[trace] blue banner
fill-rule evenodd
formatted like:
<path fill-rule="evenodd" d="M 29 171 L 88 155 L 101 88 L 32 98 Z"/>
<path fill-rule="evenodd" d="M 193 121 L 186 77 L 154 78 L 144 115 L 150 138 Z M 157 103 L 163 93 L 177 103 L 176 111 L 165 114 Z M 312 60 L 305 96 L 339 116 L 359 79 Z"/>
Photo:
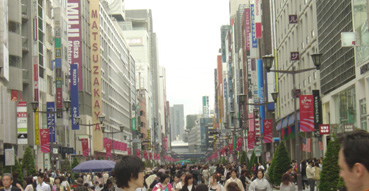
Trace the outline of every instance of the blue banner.
<path fill-rule="evenodd" d="M 257 62 L 257 69 L 258 87 L 259 103 L 263 103 L 265 102 L 264 97 L 264 82 L 263 63 L 261 59 L 258 59 Z M 263 135 L 263 124 L 262 122 L 265 118 L 265 106 L 261 104 L 259 112 L 261 120 L 260 118 L 261 135 L 262 133 Z"/>
<path fill-rule="evenodd" d="M 54 110 L 55 112 L 55 106 L 54 102 L 48 102 L 46 103 L 47 109 L 47 127 L 49 130 L 49 139 L 51 143 L 52 143 L 56 142 L 55 137 L 55 115 Z"/>
<path fill-rule="evenodd" d="M 256 30 L 255 19 L 255 11 L 254 4 L 251 4 L 250 14 L 251 16 L 251 28 L 252 44 L 252 48 L 257 48 Z"/>
<path fill-rule="evenodd" d="M 79 130 L 79 125 L 75 124 L 75 120 L 74 119 L 79 116 L 79 105 L 78 86 L 78 65 L 76 64 L 71 64 L 70 67 L 71 86 L 70 90 L 71 102 L 71 114 L 72 118 L 71 123 L 72 121 L 72 130 Z"/>

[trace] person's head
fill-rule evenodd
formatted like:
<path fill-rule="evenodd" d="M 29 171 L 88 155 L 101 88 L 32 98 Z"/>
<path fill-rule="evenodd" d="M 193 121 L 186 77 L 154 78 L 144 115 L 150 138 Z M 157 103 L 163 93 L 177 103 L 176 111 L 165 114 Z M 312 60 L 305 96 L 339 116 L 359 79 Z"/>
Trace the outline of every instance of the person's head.
<path fill-rule="evenodd" d="M 220 174 L 215 173 L 211 175 L 209 179 L 210 184 L 217 184 L 218 181 L 220 181 Z"/>
<path fill-rule="evenodd" d="M 292 166 L 289 166 L 287 171 L 290 172 L 292 172 L 292 168 L 293 170 Z"/>
<path fill-rule="evenodd" d="M 205 184 L 200 184 L 196 187 L 196 191 L 208 191 L 209 189 L 207 185 Z"/>
<path fill-rule="evenodd" d="M 283 173 L 282 179 L 282 183 L 285 185 L 289 185 L 291 181 L 291 176 L 289 174 L 285 173 L 284 175 Z"/>
<path fill-rule="evenodd" d="M 309 165 L 313 167 L 314 165 L 314 164 L 313 160 L 309 160 L 308 163 Z"/>
<path fill-rule="evenodd" d="M 319 167 L 319 163 L 316 162 L 315 165 L 315 167 Z"/>
<path fill-rule="evenodd" d="M 369 134 L 368 132 L 361 130 L 357 130 L 348 134 L 343 138 L 340 151 L 339 152 L 339 158 L 338 162 L 340 169 L 340 177 L 342 177 L 345 183 L 345 185 L 349 191 L 354 190 L 363 190 L 368 189 L 369 169 Z"/>
<path fill-rule="evenodd" d="M 255 167 L 258 165 L 255 163 L 252 165 Z"/>
<path fill-rule="evenodd" d="M 79 179 L 78 177 L 76 181 L 75 179 L 76 184 L 79 185 L 83 185 L 83 180 L 80 176 Z"/>
<path fill-rule="evenodd" d="M 37 176 L 37 180 L 39 184 L 40 182 L 40 185 L 43 181 L 44 177 L 45 176 L 41 173 L 40 172 Z"/>
<path fill-rule="evenodd" d="M 186 175 L 183 171 L 180 175 L 180 180 L 183 182 L 185 182 L 185 179 Z"/>
<path fill-rule="evenodd" d="M 185 185 L 192 185 L 193 183 L 193 175 L 191 174 L 187 174 L 185 177 Z"/>
<path fill-rule="evenodd" d="M 19 175 L 20 174 L 16 171 L 15 171 L 12 173 L 13 179 L 17 179 Z"/>
<path fill-rule="evenodd" d="M 61 181 L 60 177 L 55 177 L 54 182 L 54 184 L 60 184 L 61 182 Z"/>
<path fill-rule="evenodd" d="M 237 171 L 234 169 L 232 169 L 231 172 L 231 176 L 233 179 L 237 178 Z"/>
<path fill-rule="evenodd" d="M 264 171 L 262 170 L 258 170 L 257 173 L 257 177 L 258 179 L 262 179 L 264 176 Z"/>
<path fill-rule="evenodd" d="M 87 183 L 83 184 L 84 187 L 89 188 L 89 184 Z"/>
<path fill-rule="evenodd" d="M 241 190 L 237 184 L 238 183 L 232 182 L 231 182 L 227 185 L 226 190 L 227 191 L 241 191 Z"/>
<path fill-rule="evenodd" d="M 166 184 L 170 181 L 169 178 L 168 174 L 164 173 L 162 173 L 160 177 L 160 181 L 162 184 Z"/>
<path fill-rule="evenodd" d="M 66 181 L 66 177 L 63 175 L 61 176 L 60 177 L 61 182 Z"/>
<path fill-rule="evenodd" d="M 33 184 L 33 177 L 31 176 L 29 176 L 25 178 L 26 185 Z"/>
<path fill-rule="evenodd" d="M 245 169 L 241 170 L 241 175 L 243 176 L 247 176 L 248 171 L 246 169 L 244 170 Z"/>
<path fill-rule="evenodd" d="M 113 185 L 112 181 L 108 179 L 106 183 L 107 187 L 108 189 L 109 187 L 109 189 L 113 187 Z"/>
<path fill-rule="evenodd" d="M 144 165 L 141 159 L 135 156 L 129 155 L 127 156 L 123 156 L 120 161 L 116 163 L 114 170 L 114 174 L 116 181 L 117 187 L 125 189 L 123 188 L 129 189 L 127 188 L 133 187 L 133 189 L 135 189 L 139 187 L 143 187 L 144 179 Z"/>
<path fill-rule="evenodd" d="M 175 183 L 178 183 L 180 180 L 180 175 L 178 174 L 176 174 L 173 179 Z"/>
<path fill-rule="evenodd" d="M 9 173 L 5 173 L 2 178 L 2 183 L 4 187 L 8 189 L 13 182 L 13 178 L 11 174 Z"/>

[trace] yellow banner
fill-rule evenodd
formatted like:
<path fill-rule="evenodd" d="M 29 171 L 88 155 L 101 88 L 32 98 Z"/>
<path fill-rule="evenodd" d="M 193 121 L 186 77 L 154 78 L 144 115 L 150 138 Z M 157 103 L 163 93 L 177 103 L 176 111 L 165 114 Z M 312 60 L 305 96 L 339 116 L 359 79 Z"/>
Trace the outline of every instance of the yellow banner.
<path fill-rule="evenodd" d="M 35 113 L 35 120 L 34 118 L 35 124 L 35 145 L 39 145 L 40 143 L 39 127 L 39 118 L 38 107 Z"/>
<path fill-rule="evenodd" d="M 92 95 L 92 113 L 93 123 L 98 125 L 94 126 L 93 141 L 93 145 L 94 151 L 102 151 L 104 147 L 103 142 L 103 134 L 100 127 L 99 120 L 99 116 L 102 115 L 101 110 L 102 105 L 101 92 L 101 69 L 100 46 L 100 33 L 99 10 L 99 0 L 90 0 L 90 33 L 91 55 L 91 73 Z"/>

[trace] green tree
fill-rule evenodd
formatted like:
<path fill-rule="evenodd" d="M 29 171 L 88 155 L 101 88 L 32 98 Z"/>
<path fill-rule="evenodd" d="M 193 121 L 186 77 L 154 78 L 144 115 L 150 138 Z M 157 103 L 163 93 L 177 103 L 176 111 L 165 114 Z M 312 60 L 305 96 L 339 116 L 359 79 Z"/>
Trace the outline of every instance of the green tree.
<path fill-rule="evenodd" d="M 252 168 L 255 163 L 257 163 L 257 158 L 254 151 L 253 151 L 252 155 L 249 161 L 248 166 L 249 171 L 252 172 Z"/>
<path fill-rule="evenodd" d="M 319 185 L 319 190 L 324 191 L 333 190 L 337 190 L 337 186 L 339 181 L 339 172 L 338 159 L 338 155 L 340 148 L 340 144 L 336 136 L 334 136 L 334 140 L 330 141 L 328 145 L 326 154 L 323 160 L 323 169 L 321 172 L 321 177 Z"/>
<path fill-rule="evenodd" d="M 269 182 L 273 183 L 274 182 L 273 175 L 276 164 L 276 159 L 275 161 L 274 158 L 277 158 L 278 157 L 279 149 L 280 147 L 278 146 L 275 151 L 274 154 L 273 159 L 273 160 L 272 160 L 269 168 L 268 173 Z"/>
<path fill-rule="evenodd" d="M 79 165 L 79 161 L 78 161 L 77 157 L 73 157 L 72 165 L 72 169 L 78 165 Z"/>
<path fill-rule="evenodd" d="M 198 115 L 187 115 L 186 118 L 186 129 L 190 129 L 189 130 L 193 128 L 196 124 L 195 122 L 198 118 Z"/>
<path fill-rule="evenodd" d="M 71 173 L 72 167 L 71 169 L 71 165 L 68 159 L 64 159 L 64 160 L 61 166 L 61 171 L 66 174 L 67 173 Z"/>
<path fill-rule="evenodd" d="M 291 162 L 291 160 L 289 157 L 289 155 L 285 146 L 283 142 L 278 146 L 275 156 L 273 158 L 272 163 L 273 165 L 272 174 L 269 174 L 271 178 L 271 183 L 275 185 L 280 185 L 280 182 L 281 184 L 283 174 L 287 171 L 290 166 Z"/>
<path fill-rule="evenodd" d="M 243 165 L 246 161 L 246 152 L 244 151 L 243 150 L 240 158 L 240 164 Z"/>
<path fill-rule="evenodd" d="M 28 176 L 32 175 L 36 175 L 36 171 L 34 158 L 32 150 L 30 147 L 26 147 L 26 149 L 23 156 L 22 165 L 22 169 L 26 171 L 26 175 Z"/>

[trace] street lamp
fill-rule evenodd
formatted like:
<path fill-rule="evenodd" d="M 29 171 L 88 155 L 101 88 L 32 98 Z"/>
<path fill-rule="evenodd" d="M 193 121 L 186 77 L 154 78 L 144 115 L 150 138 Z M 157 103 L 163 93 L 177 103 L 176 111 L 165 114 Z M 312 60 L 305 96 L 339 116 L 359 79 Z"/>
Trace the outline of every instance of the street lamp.
<path fill-rule="evenodd" d="M 293 87 L 294 109 L 295 127 L 296 131 L 294 132 L 297 132 L 298 123 L 297 116 L 297 98 L 295 84 L 295 74 L 313 70 L 319 70 L 321 63 L 321 58 L 322 54 L 318 53 L 316 53 L 311 55 L 313 62 L 313 63 L 315 67 L 314 68 L 310 68 L 298 70 L 296 70 L 293 66 L 291 71 L 289 70 L 271 70 L 272 64 L 274 60 L 274 56 L 270 55 L 264 56 L 263 59 L 264 66 L 267 71 L 268 72 L 272 72 L 290 74 L 293 76 Z M 300 163 L 300 153 L 299 148 L 300 150 L 299 136 L 297 135 L 295 136 L 296 142 L 296 161 L 298 166 Z M 297 168 L 297 175 L 298 191 L 302 190 L 302 181 L 301 172 L 299 168 Z M 274 100 L 277 100 L 278 94 L 274 93 L 274 95 L 272 94 Z"/>
<path fill-rule="evenodd" d="M 47 114 L 57 113 L 57 111 L 37 111 L 39 103 L 38 101 L 32 101 L 31 104 L 32 108 L 35 114 L 36 112 L 41 113 L 49 113 Z M 61 111 L 66 111 L 68 112 L 71 105 L 71 101 L 69 100 L 64 100 L 63 103 L 65 104 L 63 104 L 65 108 L 66 109 Z"/>
<path fill-rule="evenodd" d="M 76 124 L 80 126 L 90 127 L 95 126 L 101 124 L 103 124 L 105 117 L 104 115 L 100 115 L 98 118 L 100 123 L 90 124 L 90 122 L 87 124 L 82 124 L 82 121 L 80 117 L 78 116 L 74 117 L 74 120 L 75 124 Z M 91 132 L 92 131 L 89 127 L 90 131 L 89 131 L 90 147 L 90 155 L 91 157 L 92 153 L 91 146 L 92 148 L 91 137 L 92 137 Z M 74 130 L 74 135 L 76 140 L 76 138 L 76 130 Z M 76 141 L 75 142 L 75 149 L 76 147 Z"/>

